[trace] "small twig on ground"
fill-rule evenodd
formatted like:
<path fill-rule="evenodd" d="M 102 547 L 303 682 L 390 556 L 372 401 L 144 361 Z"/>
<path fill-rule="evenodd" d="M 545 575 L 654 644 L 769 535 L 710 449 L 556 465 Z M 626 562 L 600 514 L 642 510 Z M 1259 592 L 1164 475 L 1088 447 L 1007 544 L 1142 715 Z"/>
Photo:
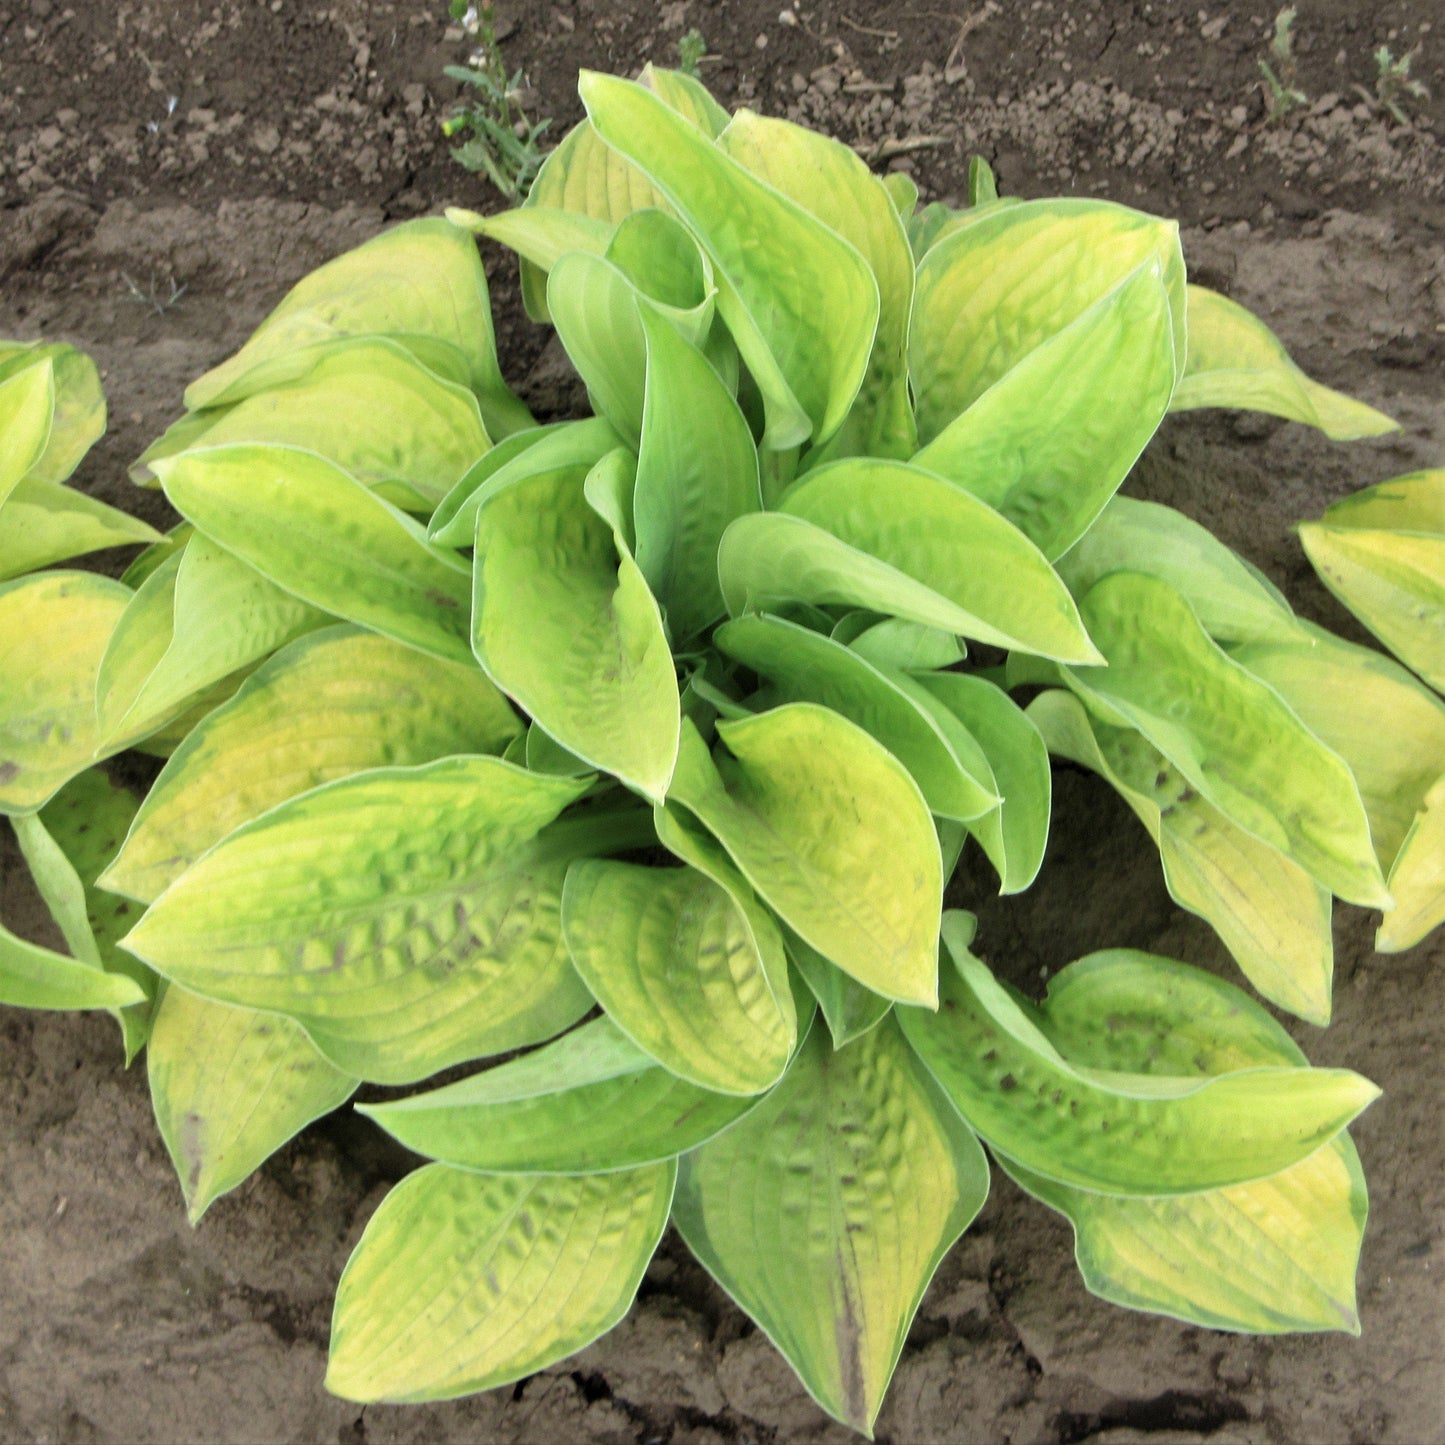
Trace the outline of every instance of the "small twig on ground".
<path fill-rule="evenodd" d="M 869 27 L 853 20 L 845 14 L 839 17 L 843 24 L 859 33 L 887 40 L 895 40 L 899 38 L 897 31 Z"/>
<path fill-rule="evenodd" d="M 855 144 L 852 148 L 871 164 L 876 164 L 898 156 L 935 148 L 948 143 L 948 137 L 937 135 L 924 135 L 905 137 L 890 137 L 871 144 Z"/>
<path fill-rule="evenodd" d="M 983 6 L 965 16 L 962 21 L 954 43 L 945 61 L 943 71 L 945 83 L 956 84 L 966 76 L 966 64 L 963 57 L 964 42 L 971 33 L 999 11 L 1000 7 L 994 0 L 987 0 Z"/>

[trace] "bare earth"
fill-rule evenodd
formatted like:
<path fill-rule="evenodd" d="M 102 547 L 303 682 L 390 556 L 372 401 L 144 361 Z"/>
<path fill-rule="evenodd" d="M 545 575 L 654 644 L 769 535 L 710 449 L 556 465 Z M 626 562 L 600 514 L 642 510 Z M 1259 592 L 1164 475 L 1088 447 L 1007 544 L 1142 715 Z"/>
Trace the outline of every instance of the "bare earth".
<path fill-rule="evenodd" d="M 1435 0 L 1301 4 L 1299 80 L 1310 107 L 1273 127 L 1253 86 L 1268 6 L 1142 4 L 1103 0 L 912 10 L 830 0 L 779 15 L 780 1 L 500 5 L 508 50 L 561 130 L 580 113 L 572 87 L 578 65 L 624 71 L 672 57 L 679 33 L 697 24 L 718 57 L 705 72 L 723 99 L 803 119 L 864 145 L 926 141 L 904 155 L 928 198 L 958 199 L 970 150 L 989 156 L 1009 191 L 1093 193 L 1182 217 L 1192 273 L 1261 313 L 1311 373 L 1397 416 L 1400 435 L 1344 448 L 1272 419 L 1201 413 L 1168 421 L 1127 486 L 1205 522 L 1268 573 L 1306 614 L 1355 638 L 1362 635 L 1313 579 L 1290 528 L 1348 490 L 1445 458 L 1445 70 L 1445 18 Z M 142 1065 L 124 1073 L 111 1021 L 0 1012 L 0 1441 L 165 1441 L 805 1442 L 856 1439 L 821 1415 L 772 1349 L 668 1235 L 626 1324 L 579 1356 L 512 1388 L 443 1407 L 358 1409 L 321 1391 L 331 1293 L 343 1261 L 387 1187 L 414 1162 L 347 1110 L 312 1128 L 191 1231 L 152 1119 Z M 164 522 L 164 503 L 129 486 L 124 467 L 176 412 L 185 382 L 230 351 L 300 274 L 395 219 L 489 198 L 448 160 L 436 123 L 454 90 L 437 72 L 464 52 L 435 7 L 413 1 L 123 0 L 72 10 L 60 0 L 0 3 L 0 335 L 66 339 L 95 354 L 107 379 L 113 428 L 77 478 L 98 496 Z M 1358 1068 L 1386 1090 L 1355 1130 L 1372 1191 L 1360 1286 L 1363 1335 L 1251 1340 L 1121 1311 L 1089 1297 L 1077 1279 L 1067 1227 L 1004 1180 L 925 1298 L 876 1433 L 889 1442 L 1266 1442 L 1277 1445 L 1445 1440 L 1445 1318 L 1439 1062 L 1445 1043 L 1445 947 L 1374 956 L 1371 915 L 1337 907 L 1336 1022 L 1324 1033 L 1289 1023 L 1314 1062 Z M 1099 780 L 1068 769 L 1057 774 L 1058 817 L 1042 879 L 1023 899 L 993 900 L 977 856 L 957 900 L 981 911 L 980 947 L 995 968 L 1026 989 L 1091 948 L 1139 946 L 1233 973 L 1214 935 L 1171 905 L 1145 833 Z M 541 335 L 523 320 L 506 258 L 489 252 L 504 365 L 541 414 L 577 405 Z M 1398 54 L 1421 39 L 1416 72 L 1433 87 L 1410 129 L 1391 126 L 1351 88 L 1373 76 L 1368 52 L 1388 39 Z M 55 942 L 8 836 L 0 846 L 0 916 L 24 934 Z M 966 12 L 982 16 L 947 63 Z"/>

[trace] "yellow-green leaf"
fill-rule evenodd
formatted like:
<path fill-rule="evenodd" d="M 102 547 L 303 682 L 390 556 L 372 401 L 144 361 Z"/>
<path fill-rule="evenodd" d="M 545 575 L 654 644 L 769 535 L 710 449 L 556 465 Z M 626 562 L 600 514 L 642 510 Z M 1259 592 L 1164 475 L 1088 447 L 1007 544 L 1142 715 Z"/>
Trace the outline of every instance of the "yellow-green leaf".
<path fill-rule="evenodd" d="M 1264 412 L 1314 426 L 1336 441 L 1376 436 L 1400 429 L 1395 421 L 1363 403 L 1313 381 L 1293 363 L 1277 337 L 1244 307 L 1209 289 L 1192 284 L 1187 287 L 1188 360 L 1170 409 L 1180 411 L 1208 407 L 1238 408 Z"/>
<path fill-rule="evenodd" d="M 1391 868 L 1388 882 L 1397 907 L 1386 915 L 1376 935 L 1376 946 L 1383 952 L 1398 952 L 1415 946 L 1445 920 L 1445 773 L 1428 792 Z"/>
<path fill-rule="evenodd" d="M 627 1171 L 571 1177 L 480 1174 L 432 1164 L 409 1176 L 388 1195 L 368 1225 L 338 1284 L 326 1387 L 345 1399 L 404 1403 L 453 1398 L 521 1379 L 577 1351 L 625 1316 L 668 1218 L 677 1170 L 668 1162 Z"/>
<path fill-rule="evenodd" d="M 158 541 L 161 535 L 144 522 L 70 488 L 28 477 L 22 479 L 0 507 L 0 581 L 98 550 Z"/>

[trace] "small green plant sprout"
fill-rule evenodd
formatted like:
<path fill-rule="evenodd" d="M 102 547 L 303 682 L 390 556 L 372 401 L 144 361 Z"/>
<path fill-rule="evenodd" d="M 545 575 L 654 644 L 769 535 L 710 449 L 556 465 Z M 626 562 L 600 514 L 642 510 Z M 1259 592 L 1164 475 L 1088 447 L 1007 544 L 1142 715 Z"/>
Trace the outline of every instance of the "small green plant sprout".
<path fill-rule="evenodd" d="M 158 316 L 163 316 L 181 303 L 188 289 L 186 284 L 177 284 L 174 278 L 169 276 L 163 284 L 155 275 L 150 276 L 144 287 L 125 272 L 120 276 L 127 288 L 125 299 L 131 303 L 143 306 Z"/>
<path fill-rule="evenodd" d="M 1307 95 L 1297 87 L 1293 27 L 1298 13 L 1293 5 L 1280 10 L 1275 18 L 1273 35 L 1268 49 L 1271 59 L 1259 58 L 1258 64 L 1264 83 L 1267 108 L 1266 119 L 1271 122 L 1280 120 L 1292 110 L 1308 101 Z"/>
<path fill-rule="evenodd" d="M 973 167 L 968 208 L 919 207 L 916 186 L 879 178 L 842 142 L 745 109 L 729 115 L 694 77 L 648 66 L 637 82 L 583 72 L 584 119 L 545 160 L 523 205 L 490 218 L 463 211 L 395 226 L 300 281 L 238 352 L 187 388 L 185 413 L 134 466 L 183 518 L 115 580 L 62 566 L 111 514 L 45 530 L 30 519 L 80 508 L 61 483 L 99 428 L 94 373 L 65 348 L 0 348 L 0 796 L 70 954 L 0 934 L 0 1003 L 115 1009 L 145 1061 L 157 1119 L 193 1220 L 312 1120 L 377 1084 L 359 1112 L 426 1159 L 375 1210 L 339 1283 L 326 1384 L 347 1400 L 423 1402 L 506 1385 L 574 1354 L 624 1317 L 668 1223 L 832 1415 L 869 1434 L 930 1277 L 985 1203 L 994 1168 L 1070 1222 L 1087 1287 L 1115 1303 L 1232 1331 L 1359 1330 L 1354 1283 L 1368 1200 L 1348 1126 L 1379 1092 L 1350 1069 L 1313 1067 L 1259 999 L 1321 1025 L 1330 1017 L 1334 901 L 1411 916 L 1382 944 L 1403 947 L 1439 920 L 1445 703 L 1403 666 L 1304 622 L 1264 575 L 1183 514 L 1120 490 L 1167 414 L 1210 406 L 1266 410 L 1346 440 L 1394 430 L 1391 419 L 1304 376 L 1258 318 L 1187 279 L 1177 224 L 1099 199 L 1001 197 L 986 165 Z M 1046 859 L 1054 759 L 1086 769 L 1123 798 L 1154 842 L 1171 896 L 1214 928 L 1244 980 L 1128 949 L 1079 958 L 1030 999 L 995 977 L 973 917 L 945 905 L 958 870 L 1024 896 Z M 591 413 L 539 426 L 502 379 L 476 232 L 517 252 L 531 314 L 551 325 L 586 387 Z M 1411 567 L 1439 596 L 1439 482 L 1412 483 L 1368 515 L 1327 513 L 1328 541 L 1393 549 L 1351 593 L 1369 625 L 1434 682 L 1439 630 L 1387 631 L 1374 607 Z M 113 784 L 105 760 L 135 748 L 166 760 L 143 798 Z"/>
<path fill-rule="evenodd" d="M 1397 124 L 1404 126 L 1411 124 L 1411 118 L 1405 108 L 1409 100 L 1420 100 L 1429 97 L 1428 88 L 1423 81 L 1410 77 L 1411 65 L 1421 48 L 1418 44 L 1397 59 L 1388 45 L 1383 45 L 1373 53 L 1377 71 L 1373 96 L 1358 87 L 1366 98 L 1384 109 Z"/>
<path fill-rule="evenodd" d="M 699 77 L 701 63 L 706 56 L 706 40 L 700 31 L 695 27 L 688 30 L 677 42 L 679 61 L 678 68 L 681 73 L 695 79 Z"/>
<path fill-rule="evenodd" d="M 451 0 L 450 15 L 461 24 L 473 47 L 465 65 L 446 66 L 443 74 L 471 89 L 473 98 L 457 103 L 442 124 L 443 135 L 463 142 L 451 150 L 452 157 L 467 170 L 484 174 L 507 201 L 514 203 L 526 195 L 544 156 L 540 142 L 552 121 L 531 122 L 521 102 L 524 87 L 522 71 L 508 75 L 496 33 L 495 5 L 491 1 Z"/>

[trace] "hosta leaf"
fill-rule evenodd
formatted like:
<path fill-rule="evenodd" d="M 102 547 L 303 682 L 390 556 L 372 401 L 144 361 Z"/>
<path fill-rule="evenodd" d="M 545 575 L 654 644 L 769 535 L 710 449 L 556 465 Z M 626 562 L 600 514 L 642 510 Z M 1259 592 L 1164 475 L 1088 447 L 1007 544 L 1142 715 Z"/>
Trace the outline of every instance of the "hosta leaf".
<path fill-rule="evenodd" d="M 458 1062 L 545 1039 L 579 1018 L 591 1002 L 567 963 L 559 922 L 561 884 L 569 858 L 588 851 L 592 839 L 575 828 L 538 839 L 537 833 L 586 787 L 584 782 L 528 774 L 492 757 L 457 757 L 414 768 L 385 768 L 349 777 L 291 799 L 232 833 L 163 893 L 128 938 L 125 946 L 184 988 L 239 1006 L 286 1013 L 301 1023 L 333 1064 L 361 1077 L 389 1083 L 410 1082 Z"/>
<path fill-rule="evenodd" d="M 358 1108 L 411 1150 L 456 1167 L 495 1172 L 575 1174 L 610 1171 L 668 1160 L 714 1136 L 749 1111 L 756 1099 L 710 1092 L 671 1074 L 629 1039 L 609 1017 L 584 1024 L 536 1051 L 440 1089 L 389 1103 Z"/>
<path fill-rule="evenodd" d="M 1179 905 L 1205 919 L 1214 928 L 1252 984 L 1273 1003 L 1317 1024 L 1329 1022 L 1333 960 L 1330 894 L 1297 864 L 1239 827 L 1192 788 L 1178 770 L 1140 734 L 1092 719 L 1075 697 L 1057 689 L 1037 697 L 1027 710 L 1053 753 L 1098 773 L 1118 792 L 1144 824 L 1159 847 L 1168 891 Z"/>
<path fill-rule="evenodd" d="M 807 441 L 826 442 L 841 425 L 858 392 L 870 354 L 879 311 L 878 287 L 859 252 L 792 202 L 752 176 L 700 132 L 639 85 L 584 70 L 578 86 L 590 118 L 603 140 L 644 172 L 689 225 L 713 263 L 719 288 L 718 308 L 762 394 L 767 414 L 766 444 L 783 449 Z"/>
<path fill-rule="evenodd" d="M 927 444 L 1036 348 L 1066 328 L 1141 267 L 1156 263 L 1170 297 L 1175 370 L 1182 371 L 1185 354 L 1185 275 L 1177 225 L 1111 203 L 1061 197 L 1009 205 L 976 218 L 929 249 L 919 265 L 909 337 L 910 374 L 914 390 L 920 440 Z"/>
<path fill-rule="evenodd" d="M 52 373 L 53 403 L 43 450 L 25 470 L 33 482 L 59 484 L 71 475 L 94 443 L 105 433 L 107 410 L 98 370 L 92 358 L 67 344 L 38 342 L 10 349 L 8 344 L 0 343 L 0 385 L 32 368 L 48 365 Z M 7 423 L 0 419 L 0 434 L 6 433 Z M 0 479 L 0 497 L 6 488 Z"/>
<path fill-rule="evenodd" d="M 36 811 L 66 782 L 93 762 L 101 741 L 95 713 L 96 677 L 107 643 L 132 594 L 119 582 L 89 573 L 52 570 L 0 584 L 0 706 L 0 813 L 18 814 Z"/>
<path fill-rule="evenodd" d="M 652 310 L 670 319 L 691 343 L 701 345 L 710 329 L 715 311 L 715 291 L 710 263 L 687 228 L 662 209 L 649 209 L 633 213 L 618 224 L 605 256 L 630 282 L 644 302 L 642 310 Z"/>
<path fill-rule="evenodd" d="M 459 559 L 430 545 L 418 523 L 368 490 L 334 464 L 314 454 L 287 447 L 236 445 L 198 451 L 155 462 L 168 498 L 199 530 L 282 588 L 311 605 L 448 660 L 468 661 L 469 568 Z"/>
<path fill-rule="evenodd" d="M 1170 298 L 1155 260 L 1150 260 L 1055 335 L 1041 341 L 950 423 L 915 458 L 916 464 L 944 476 L 992 506 L 1030 538 L 1050 560 L 1062 556 L 1087 530 L 1122 482 L 1167 412 L 1175 378 Z"/>
<path fill-rule="evenodd" d="M 439 504 L 429 524 L 428 535 L 431 541 L 460 549 L 474 545 L 477 512 L 489 497 L 520 481 L 551 471 L 573 470 L 580 481 L 599 460 L 622 444 L 612 426 L 598 416 L 581 420 L 554 424 L 513 434 L 484 455 Z"/>
<path fill-rule="evenodd" d="M 1244 307 L 1204 287 L 1187 286 L 1188 349 L 1185 370 L 1170 409 L 1176 411 L 1210 407 L 1239 408 L 1269 413 L 1316 427 L 1335 441 L 1371 437 L 1398 430 L 1398 423 L 1369 406 L 1311 380 L 1291 360 L 1277 337 Z"/>
<path fill-rule="evenodd" d="M 345 625 L 309 634 L 279 653 L 248 679 L 234 699 L 215 710 L 186 737 L 152 786 L 119 855 L 104 874 L 104 887 L 150 904 L 206 851 L 242 823 L 309 789 L 370 768 L 422 764 L 450 754 L 499 752 L 522 729 L 514 712 L 476 667 L 444 662 L 380 636 Z"/>
<path fill-rule="evenodd" d="M 914 266 L 904 227 L 883 183 L 847 145 L 789 122 L 765 117 L 741 108 L 718 139 L 719 147 L 744 167 L 797 204 L 854 247 L 870 266 L 880 294 L 879 321 L 868 368 L 847 423 L 829 449 L 832 455 L 867 454 L 906 457 L 914 450 L 916 435 L 907 387 L 906 338 L 913 288 Z"/>
<path fill-rule="evenodd" d="M 943 939 L 955 967 L 941 969 L 940 1009 L 936 1014 L 912 1008 L 898 1010 L 905 1034 L 966 1120 L 1001 1153 L 1042 1176 L 1086 1190 L 1146 1196 L 1188 1194 L 1269 1177 L 1307 1157 L 1337 1134 L 1380 1093 L 1370 1082 L 1347 1070 L 1251 1066 L 1204 1079 L 1101 1069 L 1067 1060 L 966 945 L 972 929 L 960 930 L 960 914 L 944 918 Z"/>
<path fill-rule="evenodd" d="M 906 222 L 917 208 L 919 199 L 919 192 L 917 184 L 905 171 L 887 172 L 879 178 L 901 219 Z"/>
<path fill-rule="evenodd" d="M 943 885 L 938 843 L 923 797 L 900 763 L 862 730 L 831 711 L 811 704 L 790 704 L 747 719 L 717 724 L 727 751 L 714 760 L 690 722 L 683 726 L 683 743 L 669 800 L 688 808 L 719 841 L 754 888 L 790 927 L 837 965 L 880 994 L 932 1004 L 936 978 L 936 927 Z"/>
<path fill-rule="evenodd" d="M 1278 692 L 1310 731 L 1347 763 L 1358 785 L 1381 868 L 1389 870 L 1431 786 L 1445 769 L 1445 703 L 1392 661 L 1368 649 L 1350 644 L 1314 627 L 1293 643 L 1258 643 L 1231 649 L 1234 659 Z"/>
<path fill-rule="evenodd" d="M 665 792 L 677 754 L 680 705 L 673 663 L 658 606 L 619 532 L 591 507 L 574 473 L 558 472 L 533 477 L 488 498 L 478 515 L 473 620 L 474 652 L 489 676 L 568 750 L 657 800 Z M 620 450 L 598 465 L 586 484 L 615 493 L 631 490 L 630 462 Z"/>
<path fill-rule="evenodd" d="M 97 881 L 119 847 L 135 815 L 139 800 L 127 789 L 117 786 L 100 769 L 89 769 L 72 779 L 38 814 L 14 820 L 17 837 L 39 891 L 74 957 L 111 973 L 127 975 L 137 983 L 145 996 L 139 1004 L 113 1011 L 120 1027 L 127 1066 L 147 1042 L 157 981 L 153 972 L 116 946 L 131 925 L 135 905 L 100 888 Z"/>
<path fill-rule="evenodd" d="M 1445 469 L 1414 474 L 1383 483 L 1327 509 L 1321 522 L 1300 524 L 1299 533 L 1307 555 L 1327 587 L 1375 636 L 1438 691 L 1445 691 Z"/>
<path fill-rule="evenodd" d="M 143 583 L 118 623 L 101 664 L 96 687 L 96 713 L 107 741 L 143 737 L 182 709 L 191 698 L 328 620 L 324 614 L 288 593 L 206 536 L 194 536 Z"/>
<path fill-rule="evenodd" d="M 998 800 L 986 762 L 981 769 L 973 767 L 974 756 L 957 752 L 926 710 L 920 708 L 894 679 L 843 644 L 782 619 L 764 614 L 748 614 L 724 625 L 713 635 L 716 647 L 768 680 L 778 701 L 815 703 L 840 714 L 867 732 L 909 770 L 934 814 L 957 819 L 976 818 L 996 807 Z"/>
<path fill-rule="evenodd" d="M 1002 799 L 996 811 L 970 822 L 970 829 L 978 838 L 999 873 L 1002 894 L 1022 892 L 1032 884 L 1043 862 L 1051 805 L 1051 777 L 1047 748 L 1036 727 L 1003 690 L 979 677 L 941 672 L 917 675 L 916 681 L 947 707 L 978 741 L 987 757 Z"/>
<path fill-rule="evenodd" d="M 691 866 L 661 869 L 607 860 L 582 860 L 572 865 L 563 894 L 563 931 L 574 967 L 612 1020 L 648 1055 L 676 1075 L 706 1089 L 732 1094 L 753 1095 L 771 1086 L 783 1072 L 797 1038 L 781 936 L 764 909 L 742 907 L 720 882 Z M 752 892 L 740 878 L 733 885 L 748 900 Z M 725 859 L 712 867 L 731 870 Z"/>
<path fill-rule="evenodd" d="M 640 312 L 643 303 L 633 283 L 611 260 L 583 252 L 572 252 L 559 259 L 547 277 L 547 306 L 567 354 L 586 385 L 593 405 L 631 449 L 637 450 L 643 421 L 646 343 Z"/>
<path fill-rule="evenodd" d="M 1076 1231 L 1078 1262 L 1090 1291 L 1125 1306 L 1168 1314 L 1207 1327 L 1265 1333 L 1327 1329 L 1358 1333 L 1354 1280 L 1367 1208 L 1364 1179 L 1353 1144 L 1343 1132 L 1316 1153 L 1267 1180 L 1173 1199 L 1151 1200 L 1088 1193 L 1038 1178 L 1001 1156 L 1000 1163 L 1024 1188 L 1069 1217 Z M 1089 1066 L 1178 1075 L 1207 1075 L 1250 1066 L 1305 1065 L 1298 1048 L 1256 1003 L 1203 971 L 1144 954 L 1121 950 L 1088 956 L 1057 974 L 1039 1016 L 1052 1039 Z"/>
<path fill-rule="evenodd" d="M 707 360 L 662 317 L 644 310 L 641 319 L 647 345 L 646 394 L 633 505 L 637 542 L 637 563 L 665 611 L 673 638 L 686 640 L 722 615 L 725 609 L 717 573 L 718 545 L 729 523 L 761 506 L 758 456 L 746 419 L 729 391 Z"/>
<path fill-rule="evenodd" d="M 716 139 L 730 122 L 729 114 L 698 79 L 682 71 L 657 66 L 648 61 L 638 78 L 639 83 L 653 92 L 676 112 L 692 123 L 705 134 Z"/>
<path fill-rule="evenodd" d="M 1202 526 L 1168 506 L 1116 495 L 1076 545 L 1056 564 L 1059 573 L 1076 597 L 1082 597 L 1101 577 L 1118 570 L 1146 573 L 1168 583 L 1187 600 L 1204 630 L 1219 642 L 1292 641 L 1300 636 L 1300 625 L 1283 596 L 1258 573 Z"/>
<path fill-rule="evenodd" d="M 1035 545 L 1003 517 L 962 489 L 920 468 L 885 460 L 853 458 L 811 471 L 784 496 L 780 511 L 811 523 L 869 559 L 848 567 L 856 582 L 799 574 L 790 596 L 804 601 L 863 605 L 986 642 L 1064 660 L 1083 661 L 1097 657 L 1066 588 Z M 747 603 L 766 607 L 770 588 L 786 585 L 788 570 L 772 578 L 767 567 L 776 548 L 756 546 L 767 535 L 760 526 L 747 535 L 758 555 L 749 567 L 742 559 L 720 558 L 719 567 L 734 615 Z"/>
<path fill-rule="evenodd" d="M 433 374 L 399 343 L 383 337 L 345 338 L 316 349 L 314 363 L 304 375 L 245 398 L 230 407 L 200 414 L 209 423 L 200 429 L 189 416 L 155 442 L 139 460 L 131 474 L 151 475 L 151 462 L 195 447 L 253 443 L 300 447 L 325 457 L 387 500 L 407 510 L 429 511 L 491 446 L 475 396 L 463 386 Z"/>
<path fill-rule="evenodd" d="M 352 1400 L 407 1402 L 451 1398 L 518 1380 L 572 1354 L 615 1325 L 626 1314 L 667 1221 L 676 1175 L 675 1165 L 668 1163 L 608 1174 L 538 1177 L 470 1173 L 434 1163 L 416 1172 L 391 1191 L 369 1223 L 338 1285 L 326 1386 L 333 1393 Z"/>
<path fill-rule="evenodd" d="M 299 1025 L 284 1017 L 220 1004 L 171 985 L 158 1004 L 147 1052 L 150 1092 L 159 1129 L 180 1181 L 191 1223 L 197 1223 L 212 1202 L 241 1183 L 273 1153 L 309 1123 L 339 1107 L 356 1090 L 357 1080 L 334 1067 L 320 1054 Z"/>
<path fill-rule="evenodd" d="M 57 1010 L 119 1009 L 147 1004 L 147 996 L 139 984 L 124 974 L 104 972 L 99 966 L 81 961 L 20 938 L 0 924 L 0 1004 L 26 1008 Z"/>
<path fill-rule="evenodd" d="M 877 1026 L 892 1009 L 893 1001 L 869 990 L 838 968 L 789 929 L 786 940 L 788 954 L 821 1009 L 835 1048 L 839 1049 Z"/>
<path fill-rule="evenodd" d="M 52 363 L 47 359 L 27 366 L 8 377 L 0 377 L 0 484 L 0 507 L 4 504 L 20 481 L 32 471 L 43 456 L 50 433 L 55 401 L 55 381 Z"/>
<path fill-rule="evenodd" d="M 611 221 L 572 210 L 535 204 L 529 199 L 525 206 L 488 216 L 460 207 L 446 207 L 447 221 L 507 246 L 521 258 L 524 279 L 523 292 L 530 318 L 538 322 L 551 321 L 545 300 L 545 277 L 561 256 L 571 251 L 585 251 L 600 256 L 605 251 L 616 227 Z M 597 141 L 598 150 L 606 150 Z"/>
<path fill-rule="evenodd" d="M 495 439 L 532 424 L 530 415 L 505 385 L 498 366 L 486 278 L 472 237 L 465 231 L 438 216 L 399 224 L 305 276 L 297 283 L 236 354 L 189 385 L 184 400 L 190 411 L 232 402 L 305 374 L 316 358 L 315 348 L 343 336 L 386 335 L 412 352 L 432 370 L 468 385 L 477 394 L 488 433 Z"/>
<path fill-rule="evenodd" d="M 886 1022 L 834 1053 L 821 1029 L 814 1028 L 782 1083 L 736 1126 L 681 1160 L 673 1218 L 693 1253 L 779 1348 L 820 1406 L 853 1428 L 869 1434 L 915 1312 L 939 1261 L 983 1206 L 989 1183 L 988 1167 L 978 1143 L 924 1073 L 891 1022 Z"/>
<path fill-rule="evenodd" d="M 161 535 L 145 523 L 84 494 L 58 484 L 25 477 L 0 507 L 0 581 L 96 550 L 158 541 Z"/>
<path fill-rule="evenodd" d="M 1386 914 L 1376 936 L 1377 949 L 1394 953 L 1414 946 L 1445 920 L 1445 774 L 1431 788 L 1390 870 L 1389 883 L 1397 907 Z"/>
<path fill-rule="evenodd" d="M 1244 829 L 1294 860 L 1339 897 L 1369 907 L 1388 903 L 1388 894 L 1370 843 L 1368 823 L 1355 781 L 1343 761 L 1316 739 L 1272 689 L 1257 680 L 1209 639 L 1184 598 L 1166 583 L 1139 573 L 1117 572 L 1098 581 L 1080 603 L 1085 623 L 1108 662 L 1107 668 L 1067 668 L 1068 684 L 1111 722 L 1123 717 L 1153 743 L 1200 793 Z"/>
<path fill-rule="evenodd" d="M 861 610 L 846 613 L 831 630 L 832 637 L 846 645 L 876 667 L 907 671 L 949 668 L 966 656 L 966 648 L 958 636 L 910 621 Z"/>

